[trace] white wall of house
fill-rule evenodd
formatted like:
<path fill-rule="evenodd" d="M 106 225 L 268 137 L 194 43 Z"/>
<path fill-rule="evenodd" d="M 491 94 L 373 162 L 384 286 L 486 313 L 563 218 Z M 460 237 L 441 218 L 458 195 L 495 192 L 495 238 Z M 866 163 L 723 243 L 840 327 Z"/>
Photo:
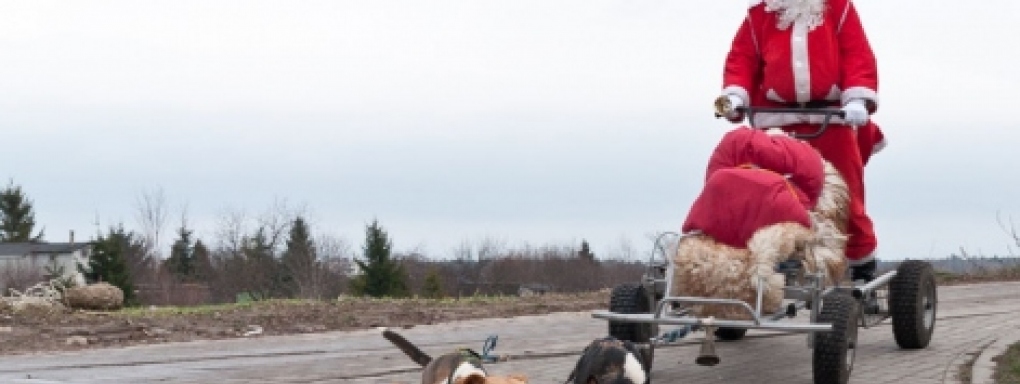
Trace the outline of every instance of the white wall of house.
<path fill-rule="evenodd" d="M 78 271 L 78 264 L 87 265 L 87 248 L 81 248 L 65 253 L 33 253 L 17 255 L 0 255 L 0 289 L 6 292 L 10 287 L 27 283 L 34 284 L 48 279 L 57 278 L 59 276 L 49 276 L 49 272 L 58 270 L 62 267 L 63 275 L 58 278 L 68 278 L 80 285 L 85 285 L 84 276 Z"/>

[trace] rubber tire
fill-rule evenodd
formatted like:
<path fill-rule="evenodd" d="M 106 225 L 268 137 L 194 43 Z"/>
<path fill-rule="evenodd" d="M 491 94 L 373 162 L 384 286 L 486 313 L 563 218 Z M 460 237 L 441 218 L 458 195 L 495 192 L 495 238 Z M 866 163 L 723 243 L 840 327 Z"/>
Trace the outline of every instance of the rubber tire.
<path fill-rule="evenodd" d="M 609 306 L 610 312 L 625 314 L 638 314 L 651 313 L 649 298 L 644 287 L 637 283 L 625 283 L 615 287 L 612 291 Z M 645 323 L 617 322 L 609 321 L 609 335 L 618 339 L 642 344 L 647 343 L 653 338 L 657 336 L 658 328 L 657 324 Z"/>
<path fill-rule="evenodd" d="M 928 346 L 935 328 L 935 312 L 937 308 L 937 287 L 933 270 L 928 262 L 916 260 L 908 260 L 901 263 L 897 269 L 897 273 L 890 283 L 889 292 L 889 309 L 892 316 L 892 328 L 896 342 L 902 349 L 921 349 Z M 925 326 L 926 309 L 924 304 L 926 294 L 931 294 L 930 301 L 933 313 L 930 327 Z"/>
<path fill-rule="evenodd" d="M 724 341 L 737 341 L 743 339 L 747 333 L 748 329 L 744 328 L 730 328 L 720 327 L 715 331 L 715 335 L 719 340 Z"/>
<path fill-rule="evenodd" d="M 848 383 L 852 369 L 853 361 L 847 362 L 848 354 L 852 345 L 856 353 L 858 318 L 858 301 L 846 293 L 834 292 L 823 297 L 821 311 L 818 318 L 818 323 L 833 323 L 833 332 L 819 332 L 814 335 L 813 358 L 813 370 L 814 384 L 844 384 Z"/>

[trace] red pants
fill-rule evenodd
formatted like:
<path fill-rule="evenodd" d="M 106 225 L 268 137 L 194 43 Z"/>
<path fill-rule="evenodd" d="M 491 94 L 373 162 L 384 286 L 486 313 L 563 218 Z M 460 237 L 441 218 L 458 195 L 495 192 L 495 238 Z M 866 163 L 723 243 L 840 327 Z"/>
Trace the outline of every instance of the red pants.
<path fill-rule="evenodd" d="M 877 244 L 873 224 L 865 209 L 865 190 L 863 182 L 863 167 L 881 138 L 881 133 L 875 125 L 871 124 L 860 128 L 861 136 L 859 141 L 857 131 L 848 126 L 831 125 L 824 134 L 817 138 L 806 140 L 820 152 L 821 156 L 832 164 L 841 174 L 847 184 L 850 197 L 850 209 L 848 231 L 849 238 L 847 243 L 846 256 L 852 265 L 863 263 L 873 259 Z M 803 133 L 814 133 L 818 130 L 818 125 L 801 124 L 783 127 L 787 132 Z"/>

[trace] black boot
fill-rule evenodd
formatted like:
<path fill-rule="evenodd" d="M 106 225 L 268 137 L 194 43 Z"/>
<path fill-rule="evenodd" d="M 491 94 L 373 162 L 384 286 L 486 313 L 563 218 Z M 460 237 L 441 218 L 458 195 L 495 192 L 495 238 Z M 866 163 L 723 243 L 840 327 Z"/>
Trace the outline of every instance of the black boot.
<path fill-rule="evenodd" d="M 876 278 L 877 266 L 877 260 L 872 260 L 862 264 L 851 267 L 851 281 L 858 281 L 863 280 L 869 282 Z"/>
<path fill-rule="evenodd" d="M 873 281 L 876 277 L 877 269 L 877 261 L 871 259 L 871 261 L 855 266 L 851 266 L 851 278 L 855 285 L 860 281 L 869 282 Z M 872 314 L 876 314 L 880 312 L 880 305 L 876 291 L 871 291 L 863 304 L 864 305 L 865 313 Z"/>

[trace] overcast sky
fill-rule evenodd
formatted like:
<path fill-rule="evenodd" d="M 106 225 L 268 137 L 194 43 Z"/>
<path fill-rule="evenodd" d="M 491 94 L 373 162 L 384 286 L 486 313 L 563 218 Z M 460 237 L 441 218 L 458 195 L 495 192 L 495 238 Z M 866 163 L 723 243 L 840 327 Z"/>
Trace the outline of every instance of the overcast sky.
<path fill-rule="evenodd" d="M 608 254 L 629 241 L 637 250 L 648 249 L 648 234 L 678 230 L 694 197 L 699 193 L 709 152 L 731 125 L 712 118 L 711 103 L 720 90 L 723 58 L 747 7 L 747 1 L 589 0 L 130 1 L 0 1 L 0 176 L 20 185 L 35 203 L 36 217 L 50 241 L 65 241 L 69 230 L 87 236 L 95 233 L 97 216 L 104 226 L 121 222 L 134 229 L 136 202 L 142 191 L 163 189 L 176 224 L 182 207 L 201 237 L 212 238 L 218 218 L 227 210 L 264 211 L 278 198 L 308 209 L 318 230 L 361 244 L 365 224 L 376 218 L 389 231 L 397 250 L 418 248 L 440 258 L 461 242 L 493 237 L 512 245 L 574 244 L 586 238 L 597 253 Z M 861 0 L 856 3 L 879 60 L 882 108 L 876 116 L 891 143 L 867 168 L 868 206 L 878 229 L 881 258 L 944 257 L 963 248 L 971 253 L 1006 254 L 1012 240 L 997 226 L 997 213 L 1020 224 L 1020 182 L 1016 151 L 1020 144 L 1018 76 L 1020 4 L 1007 0 L 991 0 L 978 3 Z"/>

